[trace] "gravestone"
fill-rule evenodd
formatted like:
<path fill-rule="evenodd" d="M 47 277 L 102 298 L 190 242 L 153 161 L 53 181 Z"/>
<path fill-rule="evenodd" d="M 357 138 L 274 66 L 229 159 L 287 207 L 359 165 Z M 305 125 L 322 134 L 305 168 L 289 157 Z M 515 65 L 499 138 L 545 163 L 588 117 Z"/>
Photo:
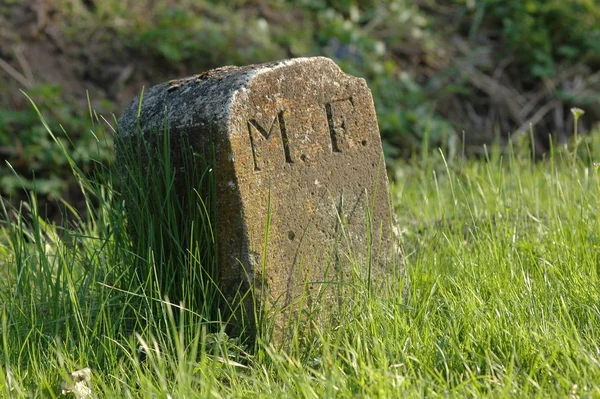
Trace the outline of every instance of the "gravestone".
<path fill-rule="evenodd" d="M 215 226 L 218 250 L 218 284 L 225 298 L 231 300 L 246 290 L 252 290 L 254 301 L 248 295 L 241 308 L 251 321 L 257 309 L 268 314 L 279 313 L 274 324 L 278 335 L 285 326 L 285 315 L 294 317 L 297 310 L 315 305 L 315 298 L 330 304 L 326 299 L 336 296 L 333 287 L 345 282 L 367 281 L 365 288 L 377 289 L 397 260 L 393 211 L 389 201 L 388 182 L 372 96 L 364 80 L 344 74 L 332 60 L 322 57 L 314 57 L 241 67 L 223 67 L 184 79 L 175 80 L 153 87 L 141 97 L 134 99 L 119 121 L 119 137 L 124 138 L 136 136 L 152 141 L 151 129 L 167 124 L 168 135 L 177 140 L 186 139 L 189 144 L 176 146 L 171 157 L 176 161 L 185 150 L 206 154 L 211 148 L 215 155 L 209 172 L 214 173 L 216 196 Z M 117 146 L 117 162 L 124 149 Z M 191 167 L 204 168 L 208 166 L 197 164 Z"/>

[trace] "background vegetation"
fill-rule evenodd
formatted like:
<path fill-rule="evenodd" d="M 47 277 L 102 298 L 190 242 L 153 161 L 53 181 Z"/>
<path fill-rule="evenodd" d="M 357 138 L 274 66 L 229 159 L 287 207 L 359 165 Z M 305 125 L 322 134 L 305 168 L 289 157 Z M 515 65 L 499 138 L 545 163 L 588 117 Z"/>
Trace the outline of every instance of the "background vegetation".
<path fill-rule="evenodd" d="M 426 149 L 441 147 L 470 154 L 481 154 L 481 144 L 516 140 L 533 126 L 537 155 L 547 151 L 551 142 L 565 143 L 573 126 L 568 109 L 575 105 L 586 110 L 579 132 L 589 131 L 600 117 L 600 3 L 596 0 L 429 0 L 411 1 L 297 0 L 231 0 L 227 1 L 195 0 L 4 0 L 0 2 L 0 156 L 9 162 L 14 172 L 1 165 L 0 185 L 3 196 L 15 196 L 23 185 L 31 189 L 34 175 L 41 200 L 66 198 L 68 202 L 82 206 L 63 158 L 57 155 L 31 107 L 18 89 L 26 90 L 53 122 L 69 131 L 74 160 L 87 171 L 109 161 L 112 144 L 106 130 L 96 129 L 97 140 L 89 135 L 91 117 L 87 117 L 88 95 L 94 110 L 108 119 L 121 110 L 142 87 L 227 64 L 247 64 L 291 57 L 323 55 L 333 58 L 349 73 L 365 77 L 374 95 L 388 162 L 420 151 L 424 141 Z M 90 148 L 105 146 L 98 160 L 89 160 Z"/>
<path fill-rule="evenodd" d="M 0 397 L 57 397 L 70 371 L 91 366 L 89 386 L 98 397 L 469 397 L 598 397 L 600 374 L 599 262 L 600 138 L 593 126 L 599 118 L 599 0 L 318 1 L 204 0 L 0 0 L 0 154 L 6 162 L 0 168 Z M 346 310 L 333 328 L 319 328 L 308 308 L 298 327 L 305 329 L 282 350 L 262 334 L 253 348 L 229 336 L 204 318 L 214 309 L 191 305 L 214 299 L 194 289 L 208 282 L 200 270 L 208 263 L 211 232 L 197 226 L 195 247 L 164 250 L 163 239 L 178 244 L 186 242 L 171 231 L 178 208 L 145 200 L 152 218 L 127 218 L 113 160 L 114 117 L 145 86 L 226 64 L 244 64 L 305 55 L 324 55 L 334 58 L 346 72 L 365 77 L 372 88 L 392 177 L 409 291 L 405 296 L 403 280 L 390 278 L 390 285 L 373 297 L 360 281 L 348 286 Z M 191 265 L 183 279 L 188 307 L 176 307 L 162 296 L 161 283 L 173 284 L 163 263 L 182 271 L 181 262 Z M 42 122 L 38 111 L 18 89 L 23 89 L 48 117 Z M 569 109 L 575 105 L 587 111 L 577 123 Z M 47 217 L 68 219 L 69 223 L 48 223 Z M 130 195 L 149 196 L 147 186 Z M 576 125 L 583 136 L 569 139 Z"/>

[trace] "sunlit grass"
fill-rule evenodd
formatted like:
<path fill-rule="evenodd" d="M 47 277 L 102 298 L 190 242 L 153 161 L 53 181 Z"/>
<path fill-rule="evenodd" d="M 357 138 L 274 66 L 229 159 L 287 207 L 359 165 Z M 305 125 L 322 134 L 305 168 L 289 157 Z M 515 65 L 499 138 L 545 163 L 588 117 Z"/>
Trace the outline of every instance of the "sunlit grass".
<path fill-rule="evenodd" d="M 139 275 L 131 265 L 145 265 L 150 272 L 161 266 L 154 253 L 139 253 L 132 244 L 122 193 L 111 184 L 117 171 L 111 168 L 91 178 L 74 170 L 90 204 L 86 218 L 71 214 L 72 223 L 66 228 L 44 223 L 36 204 L 35 193 L 19 209 L 5 208 L 0 229 L 0 325 L 0 391 L 3 397 L 60 397 L 61 383 L 73 371 L 90 367 L 93 392 L 99 397 L 431 397 L 440 396 L 505 397 L 600 396 L 600 315 L 598 210 L 600 206 L 600 180 L 588 145 L 582 141 L 578 150 L 586 149 L 585 156 L 574 158 L 569 150 L 556 150 L 544 160 L 533 162 L 526 152 L 492 150 L 484 160 L 447 159 L 437 153 L 396 168 L 393 191 L 408 279 L 408 296 L 401 281 L 372 296 L 366 286 L 355 287 L 337 326 L 308 328 L 285 352 L 261 340 L 252 348 L 204 320 L 204 311 L 158 297 L 159 271 Z"/>

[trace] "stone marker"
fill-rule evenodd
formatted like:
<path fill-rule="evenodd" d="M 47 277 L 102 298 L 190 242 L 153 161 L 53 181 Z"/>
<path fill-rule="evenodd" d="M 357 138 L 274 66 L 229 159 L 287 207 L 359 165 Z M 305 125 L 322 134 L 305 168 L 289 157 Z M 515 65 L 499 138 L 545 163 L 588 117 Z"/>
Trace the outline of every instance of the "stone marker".
<path fill-rule="evenodd" d="M 362 279 L 369 279 L 374 283 L 366 285 L 374 289 L 381 281 L 387 268 L 394 268 L 396 246 L 392 227 L 394 218 L 388 195 L 388 183 L 372 95 L 364 80 L 344 74 L 332 60 L 322 57 L 313 57 L 242 67 L 225 67 L 155 86 L 144 94 L 138 122 L 139 97 L 132 102 L 119 121 L 119 137 L 141 135 L 148 140 L 150 130 L 167 122 L 170 137 L 186 137 L 195 152 L 206 152 L 213 144 L 215 161 L 212 167 L 216 182 L 216 226 L 218 250 L 219 285 L 226 298 L 231 299 L 242 290 L 253 289 L 256 302 L 247 299 L 243 305 L 251 321 L 255 304 L 268 313 L 284 308 L 295 310 L 311 305 L 324 288 L 337 286 L 331 283 L 355 279 L 357 269 Z M 284 316 L 276 317 L 276 335 L 284 326 Z M 323 300 L 335 294 L 333 289 L 318 299 Z M 173 160 L 182 155 L 173 153 Z M 117 148 L 117 160 L 122 149 Z M 282 312 L 294 316 L 296 312 Z"/>

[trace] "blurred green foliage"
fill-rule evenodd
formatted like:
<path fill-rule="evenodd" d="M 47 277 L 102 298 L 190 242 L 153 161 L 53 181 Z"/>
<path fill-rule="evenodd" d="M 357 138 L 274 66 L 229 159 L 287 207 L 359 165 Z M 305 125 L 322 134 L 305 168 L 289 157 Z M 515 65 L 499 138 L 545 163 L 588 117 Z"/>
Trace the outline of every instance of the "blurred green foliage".
<path fill-rule="evenodd" d="M 33 107 L 28 104 L 21 109 L 0 109 L 0 147 L 7 162 L 3 167 L 3 172 L 0 181 L 3 195 L 14 195 L 23 189 L 30 190 L 35 189 L 38 194 L 56 199 L 61 198 L 71 182 L 72 175 L 69 171 L 68 161 L 64 156 L 41 122 L 39 116 Z M 81 110 L 75 110 L 72 104 L 65 101 L 61 87 L 50 84 L 41 84 L 28 91 L 29 97 L 46 110 L 48 121 L 52 130 L 71 155 L 73 160 L 79 164 L 82 169 L 89 172 L 99 162 L 107 161 L 111 157 L 112 149 L 112 137 L 104 132 L 103 128 L 99 125 L 91 135 L 91 122 L 81 115 Z"/>
<path fill-rule="evenodd" d="M 221 11 L 214 19 L 201 17 L 182 8 L 166 8 L 161 14 L 156 16 L 155 20 L 143 20 L 136 24 L 133 31 L 128 33 L 132 38 L 129 48 L 147 57 L 154 58 L 161 62 L 167 69 L 179 65 L 184 65 L 188 68 L 206 67 L 224 64 L 241 64 L 259 62 L 264 59 L 280 58 L 285 57 L 285 52 L 270 40 L 266 31 L 268 27 L 263 20 L 256 20 L 246 23 L 241 15 L 234 13 L 230 15 Z M 228 19 L 226 23 L 221 22 L 219 17 Z"/>
<path fill-rule="evenodd" d="M 525 78 L 529 79 L 553 76 L 556 71 L 556 64 L 564 60 L 575 63 L 595 58 L 596 66 L 600 61 L 600 3 L 595 0 L 481 0 L 476 3 L 474 13 L 481 17 L 483 25 L 501 26 L 501 39 L 505 43 L 504 50 L 505 56 L 514 56 L 526 72 Z"/>

